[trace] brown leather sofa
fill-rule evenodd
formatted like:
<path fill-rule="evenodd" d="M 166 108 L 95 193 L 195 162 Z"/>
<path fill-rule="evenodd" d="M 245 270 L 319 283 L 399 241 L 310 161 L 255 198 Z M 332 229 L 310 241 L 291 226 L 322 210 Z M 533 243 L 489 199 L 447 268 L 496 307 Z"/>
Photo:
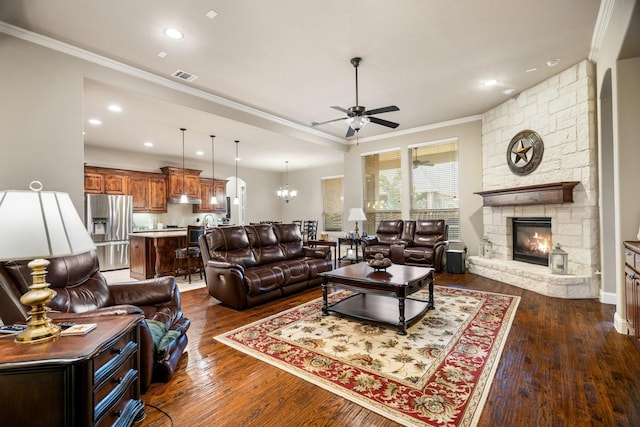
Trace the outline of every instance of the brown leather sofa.
<path fill-rule="evenodd" d="M 405 221 L 400 244 L 391 246 L 391 261 L 395 263 L 429 267 L 433 268 L 438 272 L 442 271 L 445 251 L 448 246 L 448 227 L 444 220 L 418 220 L 414 221 Z"/>
<path fill-rule="evenodd" d="M 140 329 L 140 365 L 141 391 L 144 392 L 152 381 L 165 382 L 171 378 L 188 342 L 186 332 L 190 325 L 190 321 L 184 317 L 181 309 L 180 294 L 174 277 L 164 277 L 156 279 L 109 284 L 99 270 L 98 260 L 95 251 L 82 254 L 51 259 L 46 278 L 51 287 L 57 294 L 48 305 L 52 310 L 51 318 L 62 316 L 66 319 L 81 316 L 117 315 L 128 314 L 143 314 L 145 318 Z M 28 261 L 0 263 L 0 318 L 6 324 L 26 321 L 28 308 L 19 302 L 20 296 L 25 293 L 32 282 L 31 271 L 27 266 Z M 158 332 L 166 328 L 165 338 L 170 338 L 167 345 L 162 345 L 164 351 L 156 351 L 152 329 L 158 342 Z"/>
<path fill-rule="evenodd" d="M 226 305 L 236 309 L 245 309 L 320 284 L 321 280 L 319 273 L 333 269 L 330 248 L 326 247 L 307 248 L 303 246 L 301 232 L 296 224 L 274 224 L 268 225 L 226 226 L 213 228 L 207 231 L 199 240 L 204 263 L 207 287 L 210 295 Z"/>
<path fill-rule="evenodd" d="M 375 236 L 362 240 L 364 258 L 369 259 L 374 258 L 375 254 L 380 253 L 386 258 L 390 258 L 390 251 L 391 245 L 400 244 L 404 244 L 401 240 L 403 230 L 404 222 L 403 220 L 382 220 L 379 224 Z"/>

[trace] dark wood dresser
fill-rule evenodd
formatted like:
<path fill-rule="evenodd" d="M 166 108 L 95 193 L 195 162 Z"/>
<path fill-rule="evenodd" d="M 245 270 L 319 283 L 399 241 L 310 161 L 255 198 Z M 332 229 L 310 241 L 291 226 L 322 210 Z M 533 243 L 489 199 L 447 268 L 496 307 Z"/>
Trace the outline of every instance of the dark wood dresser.
<path fill-rule="evenodd" d="M 2 405 L 0 424 L 10 426 L 130 426 L 136 417 L 143 415 L 143 404 L 140 397 L 139 360 L 139 327 L 142 316 L 136 315 L 100 316 L 72 320 L 78 323 L 97 323 L 97 327 L 86 335 L 78 336 L 62 336 L 54 340 L 38 344 L 16 344 L 12 335 L 0 336 L 0 401 Z"/>
<path fill-rule="evenodd" d="M 629 334 L 635 336 L 636 339 L 640 339 L 640 247 L 640 242 L 630 241 L 624 241 L 625 272 L 625 287 L 626 309 L 626 314 L 629 330 Z"/>

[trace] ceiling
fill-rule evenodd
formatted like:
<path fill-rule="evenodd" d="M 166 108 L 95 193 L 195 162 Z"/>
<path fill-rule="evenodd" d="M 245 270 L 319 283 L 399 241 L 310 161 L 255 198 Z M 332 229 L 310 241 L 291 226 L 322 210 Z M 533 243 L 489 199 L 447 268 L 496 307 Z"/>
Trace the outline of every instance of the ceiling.
<path fill-rule="evenodd" d="M 109 0 L 13 0 L 0 3 L 0 21 L 78 47 L 159 77 L 158 81 L 179 87 L 222 105 L 231 113 L 220 115 L 156 99 L 99 82 L 87 80 L 85 88 L 85 119 L 101 118 L 101 126 L 86 125 L 85 144 L 181 157 L 182 151 L 180 127 L 185 127 L 185 156 L 196 158 L 195 150 L 204 150 L 204 158 L 210 158 L 211 134 L 216 134 L 216 162 L 233 164 L 234 140 L 239 139 L 243 166 L 276 171 L 283 170 L 287 160 L 290 170 L 340 163 L 349 144 L 355 143 L 355 138 L 345 139 L 347 125 L 344 121 L 313 127 L 308 124 L 345 116 L 329 106 L 351 107 L 355 105 L 355 73 L 350 58 L 363 57 L 358 71 L 359 104 L 371 109 L 396 104 L 400 110 L 377 116 L 401 124 L 396 130 L 370 123 L 358 133 L 359 143 L 409 133 L 443 122 L 476 116 L 590 56 L 600 0 L 461 0 L 455 1 L 409 0 L 393 3 L 381 0 L 323 1 L 275 0 L 258 2 L 246 0 Z M 162 32 L 171 26 L 185 33 L 182 40 L 168 39 Z M 199 77 L 186 83 L 171 76 L 178 69 Z M 105 106 L 117 102 L 124 110 L 119 113 L 109 112 Z M 546 61 L 557 57 L 559 63 L 551 68 Z M 212 20 L 206 15 L 211 9 L 218 14 Z M 142 145 L 145 140 L 155 143 L 151 149 Z M 494 86 L 484 86 L 489 79 L 498 80 Z"/>

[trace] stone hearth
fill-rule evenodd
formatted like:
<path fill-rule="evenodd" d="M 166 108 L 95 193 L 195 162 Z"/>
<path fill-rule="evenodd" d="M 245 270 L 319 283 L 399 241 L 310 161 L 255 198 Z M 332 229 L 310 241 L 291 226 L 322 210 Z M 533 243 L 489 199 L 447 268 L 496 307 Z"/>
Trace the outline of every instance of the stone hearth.
<path fill-rule="evenodd" d="M 489 259 L 478 256 L 470 256 L 468 260 L 468 268 L 470 273 L 476 274 L 548 296 L 562 298 L 593 298 L 598 295 L 599 283 L 590 277 L 571 275 L 563 275 L 551 274 L 548 267 L 510 260 Z"/>

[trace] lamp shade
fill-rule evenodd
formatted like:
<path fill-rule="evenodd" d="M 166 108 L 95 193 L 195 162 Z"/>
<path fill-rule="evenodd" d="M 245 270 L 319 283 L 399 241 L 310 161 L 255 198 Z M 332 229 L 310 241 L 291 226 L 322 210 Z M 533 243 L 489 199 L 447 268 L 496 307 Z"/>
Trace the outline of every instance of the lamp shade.
<path fill-rule="evenodd" d="M 366 221 L 366 217 L 364 212 L 362 208 L 350 208 L 349 213 L 348 221 Z"/>
<path fill-rule="evenodd" d="M 16 260 L 57 257 L 86 252 L 96 248 L 67 193 L 42 191 L 25 191 L 9 190 L 0 192 L 0 260 Z"/>

